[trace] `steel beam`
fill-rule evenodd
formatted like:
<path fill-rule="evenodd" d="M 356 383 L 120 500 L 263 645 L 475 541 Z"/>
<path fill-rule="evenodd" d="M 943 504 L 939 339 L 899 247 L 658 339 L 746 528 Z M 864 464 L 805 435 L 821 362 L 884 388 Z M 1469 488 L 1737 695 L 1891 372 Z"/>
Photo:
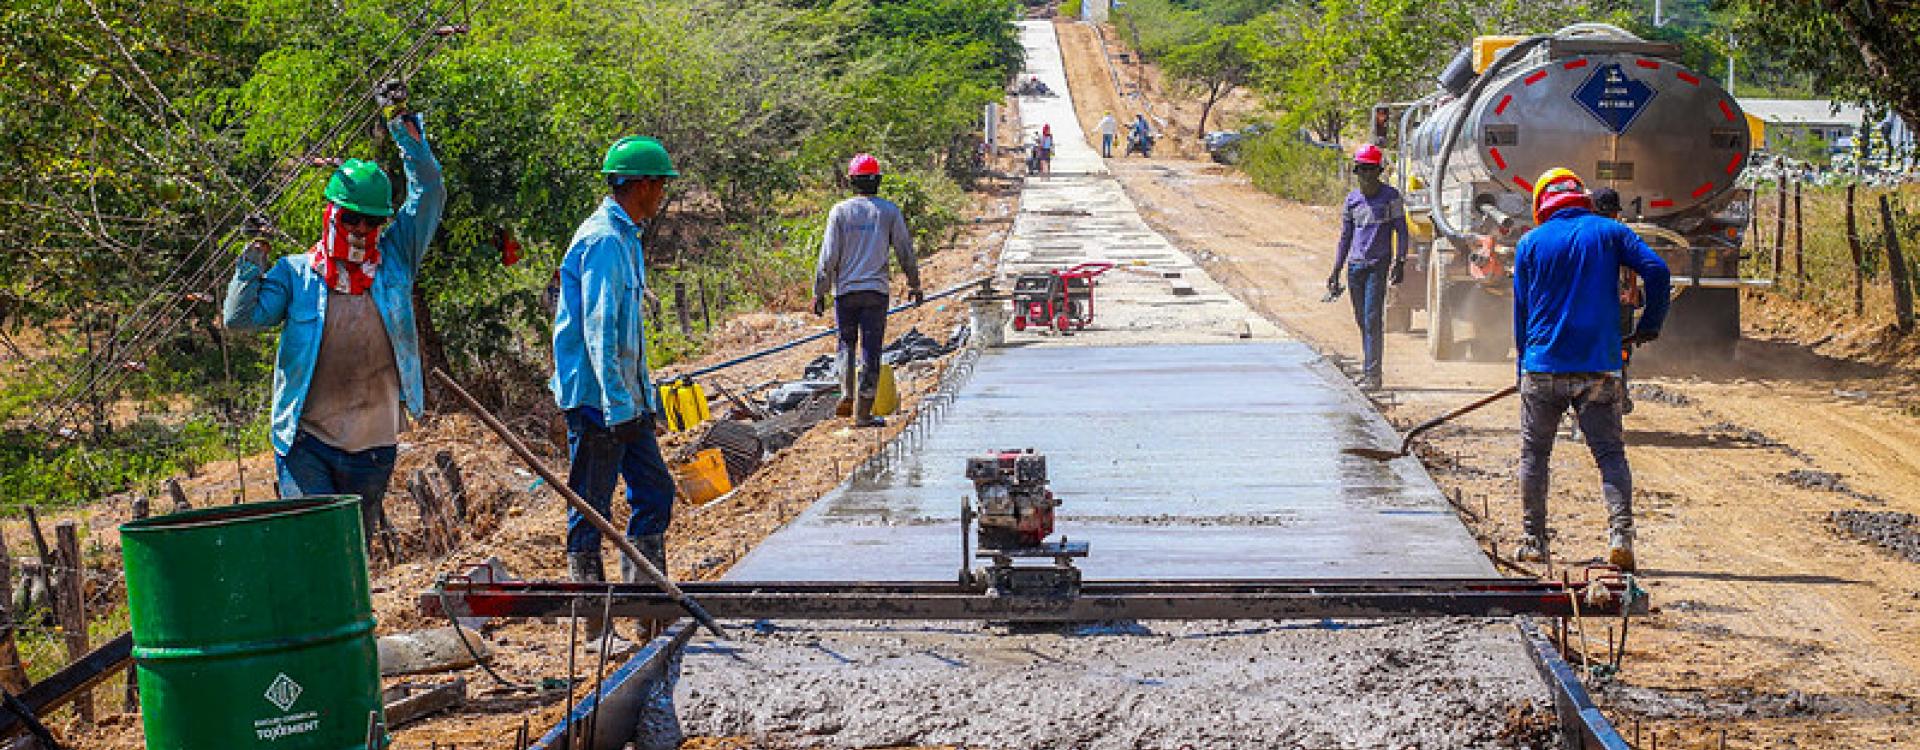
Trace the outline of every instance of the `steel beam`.
<path fill-rule="evenodd" d="M 1516 619 L 1516 626 L 1527 643 L 1529 651 L 1542 678 L 1552 690 L 1556 714 L 1562 729 L 1562 746 L 1568 750 L 1633 750 L 1627 742 L 1597 708 L 1573 667 L 1561 658 L 1554 645 L 1528 617 Z"/>
<path fill-rule="evenodd" d="M 716 617 L 738 619 L 883 620 L 968 620 L 1054 622 L 1125 620 L 1201 620 L 1442 617 L 1573 616 L 1575 595 L 1582 615 L 1619 615 L 1623 600 L 1631 602 L 1629 615 L 1646 613 L 1645 593 L 1625 598 L 1629 580 L 1602 581 L 1608 596 L 1586 597 L 1587 585 L 1519 579 L 1456 579 L 1452 580 L 1332 580 L 1089 582 L 1072 596 L 1005 596 L 970 585 L 932 582 L 798 582 L 786 583 L 704 582 L 683 584 L 686 594 L 699 598 Z M 421 610 L 435 616 L 482 617 L 546 617 L 566 614 L 569 601 L 578 596 L 605 596 L 611 587 L 614 616 L 669 619 L 677 615 L 672 599 L 643 584 L 580 584 L 560 582 L 485 583 L 449 577 L 419 597 Z"/>

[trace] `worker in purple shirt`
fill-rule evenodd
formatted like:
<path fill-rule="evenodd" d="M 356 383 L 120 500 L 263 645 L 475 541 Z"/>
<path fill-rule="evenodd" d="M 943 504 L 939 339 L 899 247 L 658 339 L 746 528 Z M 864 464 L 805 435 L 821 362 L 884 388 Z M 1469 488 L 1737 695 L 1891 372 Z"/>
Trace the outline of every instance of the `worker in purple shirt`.
<path fill-rule="evenodd" d="M 1356 323 L 1361 332 L 1363 347 L 1363 372 L 1359 386 L 1364 390 L 1378 390 L 1382 384 L 1383 316 L 1387 284 L 1401 284 L 1410 241 L 1401 193 L 1381 180 L 1384 156 L 1382 150 L 1373 144 L 1364 144 L 1355 150 L 1353 170 L 1359 185 L 1347 195 L 1342 210 L 1342 232 L 1336 252 L 1334 267 L 1327 280 L 1329 302 L 1342 294 L 1340 271 L 1345 265 Z"/>

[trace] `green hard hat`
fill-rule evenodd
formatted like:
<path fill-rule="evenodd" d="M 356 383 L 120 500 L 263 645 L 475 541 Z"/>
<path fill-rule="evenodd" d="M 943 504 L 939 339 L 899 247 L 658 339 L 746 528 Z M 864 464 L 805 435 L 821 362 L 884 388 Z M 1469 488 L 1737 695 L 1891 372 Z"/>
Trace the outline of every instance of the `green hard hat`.
<path fill-rule="evenodd" d="M 325 188 L 324 197 L 330 202 L 351 211 L 372 216 L 387 217 L 393 214 L 391 182 L 385 172 L 373 161 L 358 159 L 348 159 L 336 169 Z"/>
<path fill-rule="evenodd" d="M 627 136 L 614 143 L 606 154 L 601 172 L 605 174 L 635 177 L 679 177 L 678 173 L 673 167 L 669 156 L 663 145 L 656 139 L 644 136 Z"/>

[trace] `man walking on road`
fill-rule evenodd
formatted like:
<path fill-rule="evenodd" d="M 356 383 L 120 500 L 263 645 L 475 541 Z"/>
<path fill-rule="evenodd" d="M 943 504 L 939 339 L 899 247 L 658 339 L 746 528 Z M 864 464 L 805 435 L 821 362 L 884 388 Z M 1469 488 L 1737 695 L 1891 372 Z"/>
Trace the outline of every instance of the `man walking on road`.
<path fill-rule="evenodd" d="M 633 135 L 615 142 L 604 157 L 602 172 L 612 192 L 577 229 L 562 261 L 553 335 L 555 371 L 549 385 L 566 419 L 571 465 L 567 485 L 603 516 L 609 515 L 616 478 L 624 478 L 630 513 L 625 533 L 643 555 L 663 572 L 667 570 L 665 535 L 670 525 L 675 486 L 656 439 L 657 397 L 648 377 L 644 321 L 645 271 L 640 222 L 653 218 L 661 209 L 668 181 L 678 176 L 663 145 L 651 138 Z M 576 511 L 568 510 L 566 545 L 571 579 L 578 582 L 604 582 L 600 531 Z M 589 606 L 588 640 L 596 645 L 609 625 Z M 639 568 L 622 555 L 622 579 L 629 583 L 642 580 Z M 624 650 L 628 644 L 621 640 L 613 650 Z"/>
<path fill-rule="evenodd" d="M 437 229 L 446 200 L 440 167 L 427 143 L 422 119 L 397 103 L 389 106 L 387 129 L 402 154 L 408 196 L 396 212 L 389 176 L 375 162 L 351 158 L 337 168 L 326 185 L 321 238 L 310 251 L 270 260 L 266 240 L 252 242 L 238 261 L 223 307 L 223 323 L 230 331 L 247 332 L 282 326 L 275 363 L 271 427 L 280 495 L 286 497 L 338 494 L 359 495 L 365 543 L 372 546 L 408 411 L 418 417 L 425 402 L 412 292 L 422 259 Z"/>
<path fill-rule="evenodd" d="M 1376 145 L 1364 144 L 1355 150 L 1353 168 L 1359 185 L 1346 197 L 1342 211 L 1342 232 L 1336 252 L 1335 263 L 1326 283 L 1329 301 L 1341 295 L 1340 272 L 1344 265 L 1352 293 L 1353 314 L 1361 333 L 1363 348 L 1363 373 L 1359 384 L 1363 390 L 1378 390 L 1382 385 L 1383 318 L 1387 284 L 1401 284 L 1410 239 L 1401 194 L 1382 180 L 1384 154 Z"/>
<path fill-rule="evenodd" d="M 1103 117 L 1099 122 L 1097 128 L 1101 135 L 1101 149 L 1103 158 L 1111 158 L 1112 146 L 1118 135 L 1118 124 L 1111 111 L 1103 112 Z"/>
<path fill-rule="evenodd" d="M 907 278 L 910 298 L 916 306 L 924 300 L 909 231 L 901 211 L 893 202 L 876 196 L 882 180 L 881 165 L 875 157 L 862 153 L 850 160 L 847 175 L 857 195 L 835 205 L 828 216 L 814 283 L 813 313 L 824 314 L 827 294 L 832 291 L 838 334 L 837 366 L 841 382 L 840 415 L 853 414 L 856 427 L 878 427 L 885 421 L 871 414 L 877 392 L 889 298 L 889 248 L 893 252 Z M 857 382 L 854 357 L 856 349 L 860 353 Z"/>
<path fill-rule="evenodd" d="M 1580 179 L 1568 169 L 1552 169 L 1535 182 L 1533 201 L 1536 226 L 1518 244 L 1513 268 L 1515 333 L 1520 382 L 1522 440 L 1520 479 L 1526 537 L 1517 556 L 1525 562 L 1548 561 L 1547 500 L 1550 458 L 1562 414 L 1572 409 L 1600 472 L 1610 528 L 1608 562 L 1625 570 L 1634 570 L 1631 474 L 1624 448 L 1622 409 L 1625 402 L 1619 291 L 1620 268 L 1630 268 L 1646 283 L 1646 309 L 1635 331 L 1624 339 L 1624 344 L 1644 344 L 1657 338 L 1668 308 L 1670 273 L 1664 262 L 1629 227 L 1596 213 Z"/>

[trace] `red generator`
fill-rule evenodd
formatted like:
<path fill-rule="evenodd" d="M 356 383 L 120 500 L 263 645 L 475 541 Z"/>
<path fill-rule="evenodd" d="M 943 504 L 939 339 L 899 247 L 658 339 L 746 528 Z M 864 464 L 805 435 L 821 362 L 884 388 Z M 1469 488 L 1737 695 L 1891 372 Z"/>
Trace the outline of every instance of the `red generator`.
<path fill-rule="evenodd" d="M 1085 329 L 1092 322 L 1095 279 L 1114 266 L 1109 262 L 1089 262 L 1062 269 L 1055 269 L 1041 273 L 1027 273 L 1017 277 L 1012 294 L 1012 325 L 1015 331 L 1023 331 L 1030 326 L 1043 326 L 1062 333 Z"/>

